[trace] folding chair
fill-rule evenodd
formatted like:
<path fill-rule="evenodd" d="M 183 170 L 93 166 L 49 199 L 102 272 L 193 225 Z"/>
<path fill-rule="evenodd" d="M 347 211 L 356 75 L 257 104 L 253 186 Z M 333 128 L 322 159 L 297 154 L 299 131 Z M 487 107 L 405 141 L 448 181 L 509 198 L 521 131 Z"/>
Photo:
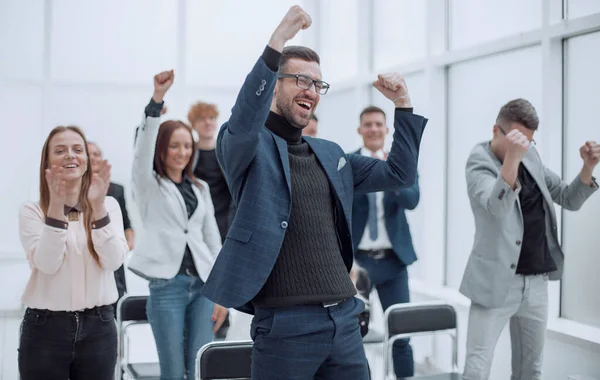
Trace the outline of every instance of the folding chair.
<path fill-rule="evenodd" d="M 386 379 L 396 379 L 393 373 L 393 366 L 390 366 L 393 344 L 397 340 L 416 336 L 439 335 L 449 335 L 453 341 L 453 347 L 452 360 L 453 372 L 431 376 L 419 377 L 413 377 L 409 379 L 448 380 L 462 380 L 462 375 L 458 373 L 458 335 L 456 311 L 453 306 L 445 302 L 433 301 L 434 302 L 411 303 L 391 305 L 384 313 L 385 328 L 384 345 L 384 373 Z"/>
<path fill-rule="evenodd" d="M 208 343 L 199 350 L 196 357 L 196 380 L 215 380 L 226 379 L 249 380 L 251 377 L 251 367 L 252 341 L 219 341 Z"/>
<path fill-rule="evenodd" d="M 119 380 L 123 379 L 128 380 L 160 380 L 160 370 L 159 363 L 129 363 L 129 341 L 128 330 L 131 326 L 149 323 L 146 314 L 146 308 L 147 296 L 126 295 L 120 299 L 117 305 L 118 354 L 115 379 Z"/>

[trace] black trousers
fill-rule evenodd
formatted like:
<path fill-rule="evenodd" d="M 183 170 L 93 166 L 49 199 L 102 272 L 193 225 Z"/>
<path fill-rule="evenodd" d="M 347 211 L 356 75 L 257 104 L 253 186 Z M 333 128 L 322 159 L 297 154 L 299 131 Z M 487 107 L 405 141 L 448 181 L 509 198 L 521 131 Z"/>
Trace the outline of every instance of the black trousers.
<path fill-rule="evenodd" d="M 113 380 L 117 356 L 117 333 L 112 304 L 76 312 L 54 311 L 27 308 L 22 324 L 20 343 L 18 351 L 18 363 L 21 380 Z"/>

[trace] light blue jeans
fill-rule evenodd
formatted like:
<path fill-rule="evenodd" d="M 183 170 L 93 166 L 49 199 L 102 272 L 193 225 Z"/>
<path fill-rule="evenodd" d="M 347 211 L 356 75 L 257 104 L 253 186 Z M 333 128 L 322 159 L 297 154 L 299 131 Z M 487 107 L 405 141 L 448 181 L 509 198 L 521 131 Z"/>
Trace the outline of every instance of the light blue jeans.
<path fill-rule="evenodd" d="M 203 345 L 212 341 L 214 337 L 212 330 L 214 325 L 211 319 L 214 305 L 211 301 L 201 295 L 201 291 L 204 285 L 203 281 L 198 277 L 179 274 L 171 279 L 149 279 L 149 286 L 150 294 L 147 304 L 147 315 L 151 325 L 157 348 L 161 375 L 160 380 L 181 380 L 186 378 L 190 380 L 195 379 L 195 360 L 197 352 Z"/>

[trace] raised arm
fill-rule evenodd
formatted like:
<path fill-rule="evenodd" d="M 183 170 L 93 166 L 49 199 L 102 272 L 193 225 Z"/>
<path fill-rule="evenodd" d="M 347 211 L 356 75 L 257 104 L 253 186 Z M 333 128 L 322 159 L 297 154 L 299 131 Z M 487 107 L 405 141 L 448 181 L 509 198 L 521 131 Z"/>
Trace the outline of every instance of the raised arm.
<path fill-rule="evenodd" d="M 403 77 L 396 73 L 379 75 L 377 80 L 373 84 L 384 96 L 392 101 L 396 107 L 394 118 L 394 127 L 392 147 L 386 161 L 357 154 L 347 154 L 354 175 L 354 192 L 361 193 L 400 189 L 412 186 L 416 179 L 417 168 L 420 143 L 427 120 L 423 117 L 412 113 L 412 105 L 406 84 Z"/>
<path fill-rule="evenodd" d="M 580 149 L 580 155 L 583 161 L 583 166 L 580 172 L 570 184 L 564 181 L 556 174 L 549 169 L 544 167 L 545 180 L 553 200 L 567 210 L 578 210 L 592 193 L 598 189 L 598 185 L 593 176 L 593 172 L 600 159 L 600 145 L 593 141 L 587 141 Z"/>
<path fill-rule="evenodd" d="M 156 141 L 160 125 L 160 118 L 164 103 L 163 99 L 166 93 L 173 83 L 174 79 L 174 72 L 173 70 L 160 73 L 154 76 L 154 92 L 149 104 L 145 107 L 144 117 L 141 126 L 137 129 L 132 168 L 132 173 L 133 191 L 138 201 L 143 192 L 156 181 L 155 179 L 153 165 Z"/>
<path fill-rule="evenodd" d="M 418 175 L 415 179 L 415 183 L 410 187 L 399 190 L 392 192 L 393 198 L 400 208 L 410 210 L 414 210 L 417 206 L 419 202 L 420 197 L 420 193 L 418 181 Z"/>
<path fill-rule="evenodd" d="M 285 43 L 291 39 L 302 29 L 308 28 L 312 22 L 309 16 L 299 6 L 293 6 L 288 12 L 274 32 L 263 54 L 246 78 L 233 107 L 230 119 L 222 126 L 217 138 L 217 157 L 230 183 L 243 176 L 256 154 L 259 133 L 264 126 L 269 113 L 279 66 L 279 59 Z"/>

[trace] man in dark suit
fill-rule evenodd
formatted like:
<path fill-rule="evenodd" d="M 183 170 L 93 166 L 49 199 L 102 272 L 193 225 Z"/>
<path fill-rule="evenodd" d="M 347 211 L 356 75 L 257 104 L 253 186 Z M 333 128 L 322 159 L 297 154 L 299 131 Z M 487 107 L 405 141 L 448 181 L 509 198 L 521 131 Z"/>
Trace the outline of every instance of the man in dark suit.
<path fill-rule="evenodd" d="M 131 225 L 126 206 L 124 188 L 122 185 L 111 182 L 108 190 L 107 195 L 115 198 L 120 206 L 123 220 L 125 236 L 130 250 L 132 250 L 134 246 L 134 231 Z M 92 170 L 94 172 L 97 163 L 103 159 L 102 152 L 98 145 L 93 142 L 88 142 L 88 152 L 90 159 Z M 123 264 L 115 273 L 115 279 L 119 296 L 119 300 L 127 291 L 126 280 Z M 116 311 L 116 302 L 114 305 Z"/>
<path fill-rule="evenodd" d="M 376 288 L 384 311 L 393 304 L 409 302 L 409 292 L 407 266 L 417 260 L 405 211 L 414 209 L 419 201 L 419 189 L 417 179 L 414 184 L 408 188 L 382 192 L 354 195 L 352 223 L 353 240 L 357 263 L 367 271 L 370 281 L 369 286 Z M 360 124 L 358 131 L 363 140 L 363 147 L 354 153 L 364 156 L 385 160 L 387 156 L 383 149 L 389 129 L 386 124 L 386 114 L 381 108 L 371 106 L 364 109 L 360 115 Z M 413 354 L 407 338 L 395 341 L 393 349 L 394 368 L 397 377 L 412 377 L 414 373 Z"/>
<path fill-rule="evenodd" d="M 411 186 L 415 180 L 420 140 L 427 120 L 413 113 L 404 79 L 396 74 L 380 75 L 374 86 L 396 105 L 394 141 L 387 161 L 346 153 L 334 142 L 300 135 L 317 107 L 321 95 L 325 95 L 330 85 L 322 80 L 318 54 L 309 48 L 294 46 L 284 48 L 285 43 L 311 24 L 310 16 L 297 6 L 293 6 L 273 34 L 261 57 L 245 80 L 229 120 L 222 126 L 217 139 L 217 155 L 236 206 L 236 212 L 223 246 L 204 288 L 203 294 L 218 304 L 254 314 L 251 330 L 253 340 L 252 379 L 342 379 L 365 380 L 369 375 L 357 317 L 364 309 L 364 303 L 354 297 L 356 290 L 348 274 L 353 262 L 351 227 L 353 193 L 400 189 Z"/>

